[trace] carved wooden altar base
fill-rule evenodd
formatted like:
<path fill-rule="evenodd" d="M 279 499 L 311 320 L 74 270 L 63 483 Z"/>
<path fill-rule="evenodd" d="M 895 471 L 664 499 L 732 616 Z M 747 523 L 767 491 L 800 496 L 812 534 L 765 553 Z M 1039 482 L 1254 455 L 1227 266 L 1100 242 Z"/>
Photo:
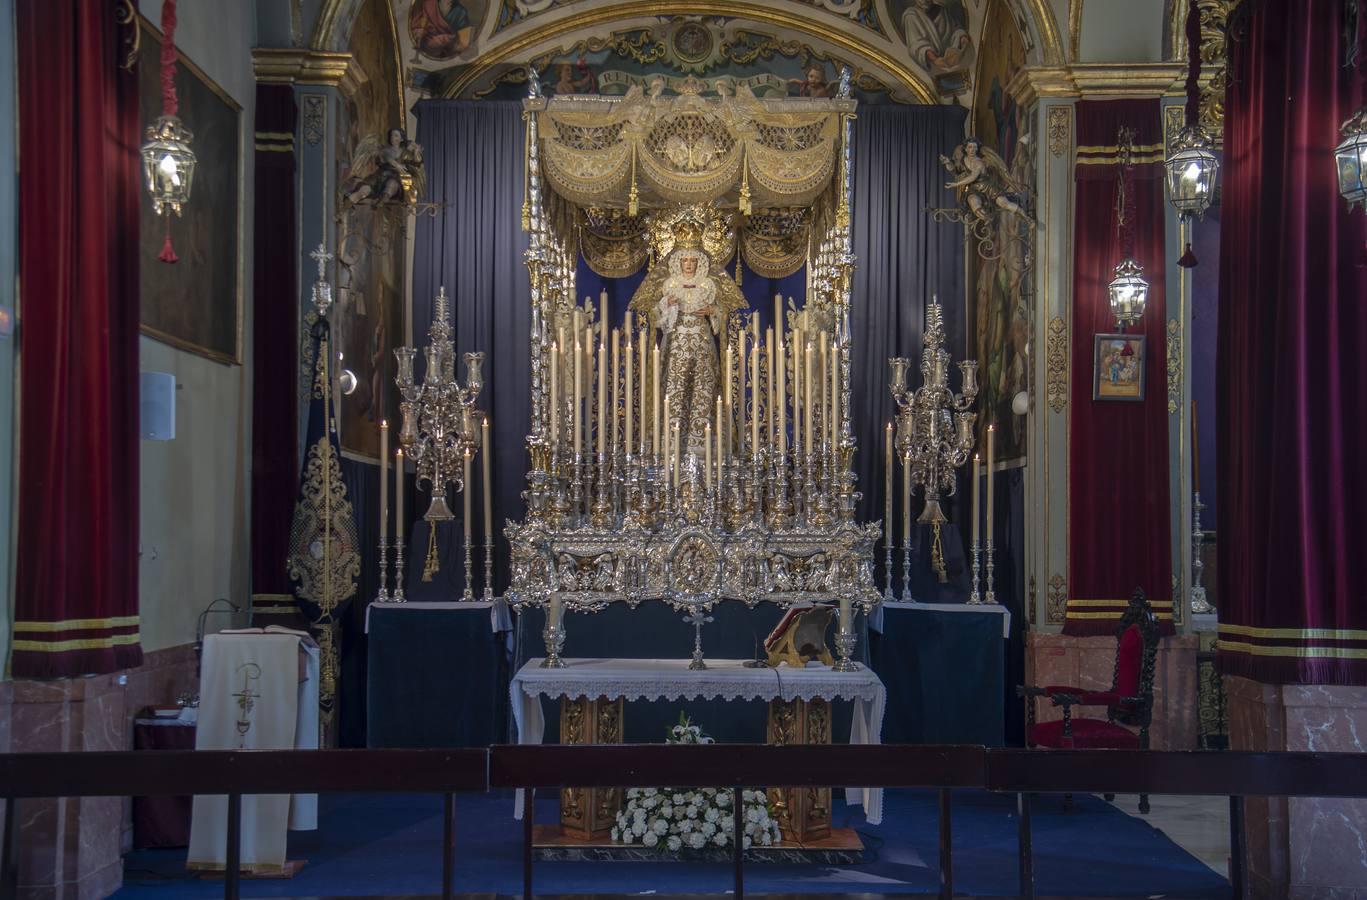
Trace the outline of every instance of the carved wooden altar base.
<path fill-rule="evenodd" d="M 862 850 L 862 843 L 852 830 L 833 831 L 831 824 L 831 787 L 768 788 L 768 798 L 783 837 L 780 846 L 790 850 L 798 847 L 839 851 Z M 609 836 L 623 801 L 622 787 L 602 788 L 566 787 L 561 790 L 560 834 L 550 830 L 535 836 L 535 847 L 565 849 L 615 846 Z M 624 707 L 623 698 L 560 697 L 560 732 L 562 744 L 622 744 Z M 766 728 L 766 743 L 777 745 L 831 743 L 831 709 L 828 700 L 816 699 L 770 700 Z"/>

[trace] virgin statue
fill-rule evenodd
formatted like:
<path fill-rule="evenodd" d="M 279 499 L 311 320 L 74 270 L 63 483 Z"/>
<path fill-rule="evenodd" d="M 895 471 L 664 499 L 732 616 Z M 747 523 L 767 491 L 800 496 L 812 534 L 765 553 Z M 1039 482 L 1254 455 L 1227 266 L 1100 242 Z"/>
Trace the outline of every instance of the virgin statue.
<path fill-rule="evenodd" d="M 631 310 L 648 317 L 652 327 L 661 331 L 664 360 L 663 387 L 670 419 L 665 428 L 678 430 L 686 452 L 700 458 L 704 455 L 705 433 L 718 393 L 718 360 L 717 335 L 723 331 L 732 313 L 748 306 L 737 283 L 715 264 L 702 244 L 702 227 L 692 221 L 685 221 L 676 226 L 674 246 L 662 264 L 657 264 L 639 287 L 630 304 Z"/>

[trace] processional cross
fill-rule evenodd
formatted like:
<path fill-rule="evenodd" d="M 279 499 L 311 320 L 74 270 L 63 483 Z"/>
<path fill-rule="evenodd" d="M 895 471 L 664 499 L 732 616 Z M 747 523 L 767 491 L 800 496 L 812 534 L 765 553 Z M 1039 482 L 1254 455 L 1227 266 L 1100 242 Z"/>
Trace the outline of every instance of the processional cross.
<path fill-rule="evenodd" d="M 703 606 L 699 605 L 692 608 L 688 615 L 683 618 L 683 622 L 694 625 L 695 631 L 695 643 L 692 655 L 692 660 L 688 668 L 692 670 L 705 670 L 707 667 L 704 660 L 701 642 L 701 630 L 703 625 L 713 622 L 713 617 L 707 615 Z"/>

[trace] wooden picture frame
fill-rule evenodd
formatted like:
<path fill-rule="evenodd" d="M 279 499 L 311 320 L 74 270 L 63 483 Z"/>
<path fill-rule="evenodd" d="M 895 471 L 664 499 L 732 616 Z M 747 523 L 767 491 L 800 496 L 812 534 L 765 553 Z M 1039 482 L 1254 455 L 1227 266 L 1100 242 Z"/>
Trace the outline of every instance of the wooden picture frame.
<path fill-rule="evenodd" d="M 197 160 L 190 198 L 181 216 L 169 216 L 170 233 L 179 261 L 171 265 L 158 260 L 168 226 L 167 218 L 155 215 L 147 190 L 141 190 L 140 231 L 140 333 L 177 348 L 229 366 L 242 364 L 245 268 L 245 123 L 241 105 L 178 50 L 176 76 L 180 119 L 194 135 L 191 145 Z M 160 66 L 161 32 L 148 20 L 139 14 L 136 60 L 142 130 L 161 116 Z"/>
<path fill-rule="evenodd" d="M 1094 335 L 1094 358 L 1093 401 L 1144 401 L 1146 392 L 1145 371 L 1147 364 L 1146 336 L 1110 333 Z"/>

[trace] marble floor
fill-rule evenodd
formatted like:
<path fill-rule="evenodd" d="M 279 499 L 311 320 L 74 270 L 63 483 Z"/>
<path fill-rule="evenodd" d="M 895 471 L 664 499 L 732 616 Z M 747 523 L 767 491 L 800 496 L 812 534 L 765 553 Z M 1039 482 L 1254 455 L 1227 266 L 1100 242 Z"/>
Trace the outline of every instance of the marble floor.
<path fill-rule="evenodd" d="M 1228 878 L 1229 840 L 1229 799 L 1223 796 L 1174 796 L 1154 795 L 1150 797 L 1151 812 L 1143 817 L 1138 813 L 1138 795 L 1116 795 L 1112 803 L 1123 812 L 1147 822 L 1219 875 Z"/>

